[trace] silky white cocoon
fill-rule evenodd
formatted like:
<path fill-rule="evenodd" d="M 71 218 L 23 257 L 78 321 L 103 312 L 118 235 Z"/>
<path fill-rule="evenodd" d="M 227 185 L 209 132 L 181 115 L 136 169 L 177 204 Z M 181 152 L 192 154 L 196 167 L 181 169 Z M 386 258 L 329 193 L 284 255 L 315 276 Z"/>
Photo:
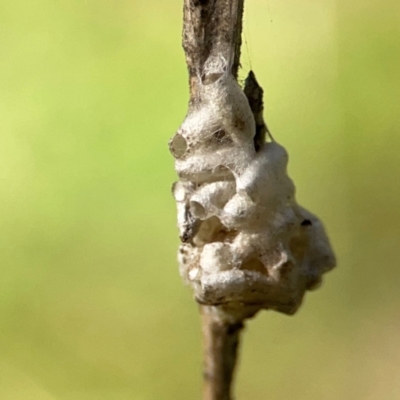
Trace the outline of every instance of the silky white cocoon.
<path fill-rule="evenodd" d="M 250 307 L 271 308 L 289 314 L 294 313 L 301 303 L 305 291 L 315 288 L 320 281 L 322 274 L 335 266 L 335 258 L 323 226 L 317 217 L 298 205 L 295 198 L 295 186 L 287 174 L 288 155 L 284 147 L 275 142 L 264 143 L 257 153 L 254 146 L 255 122 L 247 98 L 222 59 L 210 60 L 205 70 L 207 74 L 215 74 L 215 80 L 199 86 L 195 105 L 190 108 L 187 116 L 176 134 L 170 141 L 170 149 L 175 158 L 175 165 L 180 181 L 174 185 L 173 191 L 178 210 L 178 225 L 182 242 L 179 254 L 180 271 L 184 279 L 192 286 L 196 298 L 203 304 L 230 304 L 237 302 Z"/>

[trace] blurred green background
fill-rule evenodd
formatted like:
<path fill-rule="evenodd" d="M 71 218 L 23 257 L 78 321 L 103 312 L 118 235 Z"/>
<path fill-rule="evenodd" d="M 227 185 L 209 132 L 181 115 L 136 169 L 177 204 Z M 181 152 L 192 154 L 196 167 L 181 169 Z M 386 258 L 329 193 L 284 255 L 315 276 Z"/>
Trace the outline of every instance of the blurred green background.
<path fill-rule="evenodd" d="M 201 390 L 201 351 L 198 313 L 188 288 L 182 286 L 175 258 L 178 242 L 175 224 L 175 205 L 169 191 L 175 175 L 167 144 L 185 115 L 188 95 L 186 66 L 180 44 L 182 1 L 42 0 L 1 1 L 0 7 L 0 400 L 178 400 L 199 399 Z M 389 400 L 400 399 L 400 333 L 399 269 L 400 249 L 400 4 L 399 0 L 311 1 L 247 0 L 242 79 L 251 65 L 265 89 L 267 121 L 274 137 L 290 151 L 290 173 L 297 185 L 299 202 L 323 218 L 338 256 L 339 267 L 328 275 L 321 290 L 307 295 L 304 306 L 294 318 L 265 311 L 247 325 L 236 384 L 237 400 L 309 400 L 320 399 Z"/>

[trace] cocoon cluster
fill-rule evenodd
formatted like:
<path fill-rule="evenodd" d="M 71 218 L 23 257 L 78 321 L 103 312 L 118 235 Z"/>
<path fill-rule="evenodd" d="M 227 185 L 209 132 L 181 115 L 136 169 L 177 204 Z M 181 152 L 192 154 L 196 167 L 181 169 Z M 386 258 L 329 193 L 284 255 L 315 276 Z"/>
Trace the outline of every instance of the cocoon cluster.
<path fill-rule="evenodd" d="M 180 180 L 173 185 L 173 194 L 176 201 L 178 213 L 178 225 L 181 242 L 178 258 L 182 277 L 193 288 L 195 297 L 201 304 L 230 307 L 238 305 L 243 309 L 272 309 L 292 315 L 299 308 L 305 291 L 316 288 L 321 281 L 322 274 L 335 267 L 335 258 L 322 224 L 318 218 L 297 204 L 294 185 L 287 173 L 288 154 L 282 146 L 275 142 L 265 142 L 257 152 L 254 145 L 255 121 L 247 97 L 232 75 L 224 69 L 218 70 L 210 65 L 205 76 L 201 79 L 196 95 L 196 101 L 192 102 L 185 120 L 168 145 L 175 159 L 175 168 Z"/>

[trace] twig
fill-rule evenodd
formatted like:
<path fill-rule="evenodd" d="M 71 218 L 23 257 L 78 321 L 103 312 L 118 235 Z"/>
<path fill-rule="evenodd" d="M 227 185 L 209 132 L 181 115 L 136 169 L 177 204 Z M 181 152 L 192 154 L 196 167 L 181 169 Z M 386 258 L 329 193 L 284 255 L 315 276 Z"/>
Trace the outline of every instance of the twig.
<path fill-rule="evenodd" d="M 203 339 L 204 362 L 203 373 L 204 384 L 203 391 L 203 400 L 231 400 L 231 388 L 234 376 L 234 371 L 237 359 L 240 333 L 244 326 L 242 322 L 234 323 L 227 322 L 215 315 L 215 311 L 212 306 L 201 306 L 202 321 Z"/>
<path fill-rule="evenodd" d="M 240 59 L 243 7 L 244 0 L 216 0 L 212 1 L 190 0 L 185 0 L 184 9 L 183 46 L 185 51 L 190 80 L 191 105 L 194 106 L 198 100 L 197 89 L 200 79 L 204 82 L 212 81 L 219 77 L 212 71 L 208 75 L 204 68 L 208 59 L 215 57 L 224 57 L 231 65 L 231 73 L 236 79 L 238 71 Z M 204 400 L 231 400 L 231 386 L 236 362 L 240 331 L 243 327 L 242 322 L 230 323 L 222 319 L 216 314 L 211 306 L 201 306 L 203 338 L 204 364 L 203 376 L 204 382 Z"/>
<path fill-rule="evenodd" d="M 187 117 L 168 145 L 175 159 L 175 167 L 180 180 L 173 185 L 173 192 L 177 205 L 181 245 L 179 251 L 180 272 L 185 281 L 192 286 L 197 302 L 201 305 L 204 354 L 204 400 L 232 400 L 231 389 L 238 352 L 239 338 L 245 320 L 252 317 L 261 309 L 271 309 L 288 314 L 294 314 L 301 304 L 305 291 L 314 288 L 321 281 L 323 273 L 334 267 L 335 259 L 322 225 L 319 219 L 296 203 L 294 186 L 286 172 L 287 154 L 284 148 L 275 142 L 265 142 L 266 134 L 270 134 L 263 118 L 263 91 L 251 71 L 242 90 L 236 80 L 239 66 L 243 8 L 243 0 L 184 0 L 183 42 L 190 79 L 190 99 Z"/>
<path fill-rule="evenodd" d="M 223 58 L 228 61 L 231 66 L 231 72 L 236 79 L 237 76 L 240 59 L 243 8 L 244 0 L 184 0 L 183 35 L 183 46 L 186 56 L 186 60 L 189 72 L 190 83 L 191 103 L 196 102 L 197 96 L 196 97 L 199 81 L 207 82 L 216 78 L 213 74 L 206 74 L 205 67 L 207 60 L 218 57 Z"/>

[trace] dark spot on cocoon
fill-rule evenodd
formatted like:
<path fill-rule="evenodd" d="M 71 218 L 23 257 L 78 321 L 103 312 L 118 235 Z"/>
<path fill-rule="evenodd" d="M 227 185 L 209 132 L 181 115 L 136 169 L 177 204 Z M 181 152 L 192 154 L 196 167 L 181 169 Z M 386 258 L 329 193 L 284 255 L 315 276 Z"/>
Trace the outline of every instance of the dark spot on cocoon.
<path fill-rule="evenodd" d="M 234 116 L 233 121 L 234 127 L 241 129 L 239 130 L 244 130 L 245 126 L 245 122 L 243 120 L 236 116 Z"/>
<path fill-rule="evenodd" d="M 218 130 L 218 131 L 214 133 L 214 137 L 218 140 L 222 140 L 226 135 L 226 132 L 223 130 Z"/>
<path fill-rule="evenodd" d="M 301 222 L 301 226 L 305 227 L 306 226 L 312 226 L 312 224 L 311 220 L 307 219 L 306 219 Z"/>

